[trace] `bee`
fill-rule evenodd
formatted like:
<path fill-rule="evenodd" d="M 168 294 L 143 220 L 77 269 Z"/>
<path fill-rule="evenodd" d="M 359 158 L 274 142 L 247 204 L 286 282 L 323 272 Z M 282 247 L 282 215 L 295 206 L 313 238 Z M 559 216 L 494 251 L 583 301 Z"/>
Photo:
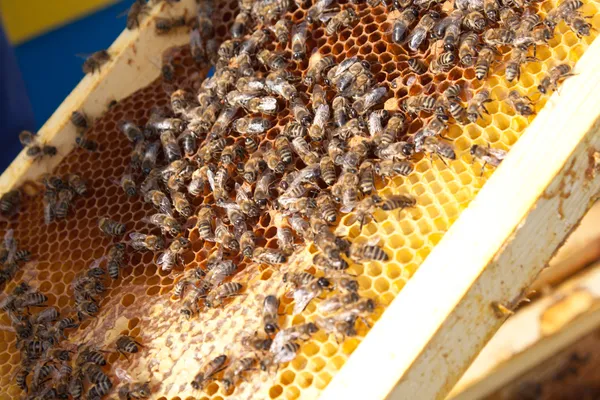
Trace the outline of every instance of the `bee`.
<path fill-rule="evenodd" d="M 169 18 L 159 17 L 155 19 L 155 30 L 156 34 L 161 35 L 166 34 L 172 31 L 172 30 L 186 25 L 186 21 L 184 16 L 180 16 L 178 17 Z"/>
<path fill-rule="evenodd" d="M 461 35 L 460 40 L 458 53 L 460 62 L 465 66 L 472 66 L 477 58 L 479 53 L 477 49 L 478 49 L 479 39 L 478 35 L 472 32 L 467 32 Z"/>
<path fill-rule="evenodd" d="M 242 11 L 237 14 L 234 20 L 234 22 L 230 29 L 231 35 L 233 38 L 238 39 L 244 36 L 246 32 L 251 19 L 250 13 Z"/>
<path fill-rule="evenodd" d="M 213 359 L 203 366 L 200 370 L 195 376 L 191 383 L 192 388 L 199 390 L 203 388 L 206 383 L 214 378 L 214 376 L 224 369 L 225 369 L 228 359 L 226 355 L 220 355 Z"/>
<path fill-rule="evenodd" d="M 140 15 L 143 15 L 147 13 L 147 3 L 143 0 L 136 0 L 131 6 L 128 11 L 127 16 L 127 20 L 126 25 L 127 29 L 132 30 L 139 26 L 139 19 Z"/>
<path fill-rule="evenodd" d="M 427 64 L 422 60 L 417 58 L 410 58 L 407 62 L 410 69 L 412 71 L 419 75 L 423 75 L 427 72 L 429 68 Z"/>
<path fill-rule="evenodd" d="M 178 264 L 179 255 L 188 248 L 190 244 L 189 240 L 183 237 L 180 237 L 173 240 L 166 251 L 161 254 L 157 259 L 156 264 L 161 266 L 162 271 L 170 271 L 174 266 Z"/>
<path fill-rule="evenodd" d="M 469 102 L 467 108 L 467 117 L 471 123 L 476 123 L 477 119 L 482 117 L 481 110 L 487 114 L 489 114 L 485 106 L 486 103 L 493 101 L 490 97 L 490 92 L 486 89 L 481 89 Z"/>
<path fill-rule="evenodd" d="M 325 11 L 326 11 L 333 2 L 333 0 L 317 0 L 309 9 L 306 16 L 307 23 L 313 24 L 320 20 Z"/>
<path fill-rule="evenodd" d="M 298 288 L 294 291 L 293 295 L 295 302 L 293 311 L 293 315 L 297 315 L 301 313 L 306 307 L 314 298 L 319 296 L 325 290 L 329 290 L 331 286 L 331 281 L 324 277 L 314 279 L 309 283 Z"/>
<path fill-rule="evenodd" d="M 285 329 L 279 331 L 275 336 L 270 347 L 271 352 L 283 348 L 286 344 L 294 341 L 299 339 L 304 340 L 308 340 L 313 334 L 317 333 L 319 329 L 313 322 L 303 323 L 304 324 L 295 325 Z"/>
<path fill-rule="evenodd" d="M 330 118 L 330 107 L 326 104 L 321 104 L 315 108 L 315 116 L 312 125 L 308 128 L 308 133 L 310 137 L 313 141 L 322 141 L 325 136 L 325 129 L 328 122 Z"/>
<path fill-rule="evenodd" d="M 87 193 L 87 187 L 85 183 L 78 174 L 70 174 L 68 177 L 68 182 L 70 187 L 77 195 L 82 196 L 86 195 Z"/>
<path fill-rule="evenodd" d="M 133 170 L 141 170 L 143 158 L 145 153 L 147 144 L 145 140 L 138 140 L 134 145 L 131 153 L 130 162 L 130 168 Z"/>
<path fill-rule="evenodd" d="M 452 145 L 434 137 L 426 137 L 419 150 L 421 150 L 431 155 L 435 154 L 446 164 L 445 158 L 451 160 L 456 160 L 456 155 L 454 149 Z"/>
<path fill-rule="evenodd" d="M 176 236 L 182 232 L 182 227 L 178 221 L 168 214 L 158 213 L 143 219 L 143 221 L 161 228 L 161 231 L 166 232 L 172 235 L 172 236 Z"/>
<path fill-rule="evenodd" d="M 496 46 L 511 45 L 514 41 L 516 37 L 516 31 L 503 28 L 491 28 L 486 31 L 483 36 L 483 41 L 489 46 Z"/>
<path fill-rule="evenodd" d="M 135 183 L 133 179 L 133 175 L 131 173 L 127 173 L 122 176 L 122 177 L 120 181 L 120 185 L 122 189 L 123 189 L 127 196 L 132 197 L 137 195 L 137 188 Z"/>
<path fill-rule="evenodd" d="M 527 55 L 527 50 L 524 50 L 516 46 L 512 51 L 510 61 L 507 63 L 505 73 L 506 79 L 510 82 L 516 79 L 520 79 L 520 69 L 522 64 L 526 62 L 535 60 L 535 58 L 529 57 Z"/>
<path fill-rule="evenodd" d="M 280 73 L 282 71 L 275 71 L 268 75 L 265 81 L 265 85 L 267 90 L 272 93 L 280 96 L 289 101 L 294 98 L 298 97 L 298 93 L 296 87 L 286 80 L 285 76 Z"/>
<path fill-rule="evenodd" d="M 436 11 L 428 11 L 419 21 L 415 27 L 410 33 L 407 37 L 408 47 L 411 51 L 417 51 L 418 49 L 426 38 L 428 33 L 434 26 L 436 22 L 440 17 L 440 14 Z"/>
<path fill-rule="evenodd" d="M 310 87 L 314 84 L 319 83 L 325 71 L 335 65 L 335 59 L 331 56 L 321 57 L 316 62 L 312 62 L 314 56 L 311 56 L 311 61 L 305 75 L 304 80 L 304 84 Z M 314 54 L 319 56 L 321 54 L 316 53 Z"/>
<path fill-rule="evenodd" d="M 127 335 L 122 335 L 116 340 L 115 344 L 117 352 L 124 355 L 126 357 L 126 353 L 133 354 L 138 353 L 140 347 L 143 347 L 141 343 L 137 341 L 132 337 Z"/>
<path fill-rule="evenodd" d="M 480 11 L 475 10 L 468 13 L 464 18 L 463 23 L 466 28 L 477 32 L 481 32 L 485 29 L 486 25 L 486 21 L 484 16 Z"/>
<path fill-rule="evenodd" d="M 76 362 L 76 366 L 82 366 L 87 363 L 92 363 L 99 366 L 106 366 L 107 362 L 103 354 L 105 351 L 98 350 L 92 346 L 85 346 L 79 350 Z"/>
<path fill-rule="evenodd" d="M 276 249 L 264 248 L 255 248 L 252 255 L 253 260 L 256 262 L 262 263 L 270 265 L 275 265 L 284 263 L 287 261 L 287 257 L 280 251 Z"/>
<path fill-rule="evenodd" d="M 236 381 L 242 377 L 245 372 L 252 370 L 258 361 L 258 359 L 254 357 L 244 357 L 236 360 L 228 367 L 224 373 L 223 382 L 225 390 L 229 391 Z"/>
<path fill-rule="evenodd" d="M 585 21 L 584 17 L 583 17 L 576 12 L 571 12 L 565 16 L 565 21 L 570 28 L 574 31 L 579 38 L 590 35 L 590 31 L 593 29 L 591 24 Z"/>
<path fill-rule="evenodd" d="M 222 304 L 223 300 L 231 297 L 238 296 L 243 286 L 239 283 L 235 282 L 228 282 L 211 291 L 205 299 L 205 303 L 207 307 L 212 308 L 217 307 Z"/>
<path fill-rule="evenodd" d="M 178 138 L 181 143 L 183 150 L 186 156 L 190 156 L 194 155 L 197 151 L 198 146 L 197 145 L 196 136 L 193 132 L 189 130 L 185 130 Z"/>
<path fill-rule="evenodd" d="M 417 115 L 420 111 L 431 112 L 435 110 L 437 102 L 436 98 L 434 96 L 424 95 L 419 95 L 417 96 L 409 97 L 401 103 L 401 109 L 406 112 L 413 115 Z"/>
<path fill-rule="evenodd" d="M 159 190 L 151 190 L 146 193 L 144 197 L 146 202 L 153 204 L 161 213 L 170 215 L 174 214 L 168 196 Z"/>
<path fill-rule="evenodd" d="M 244 257 L 251 258 L 256 245 L 256 238 L 253 231 L 247 229 L 240 237 L 239 241 L 240 245 L 240 250 Z"/>
<path fill-rule="evenodd" d="M 400 15 L 394 21 L 392 27 L 392 41 L 397 44 L 402 44 L 407 35 L 409 31 L 409 27 L 415 22 L 418 16 L 418 10 L 414 7 L 408 7 L 402 11 Z"/>
<path fill-rule="evenodd" d="M 239 243 L 235 237 L 231 234 L 229 230 L 221 220 L 218 217 L 216 220 L 215 234 L 215 238 L 216 242 L 220 243 L 226 250 L 236 253 L 239 251 Z"/>
<path fill-rule="evenodd" d="M 407 142 L 400 141 L 398 142 L 392 143 L 385 147 L 379 147 L 375 153 L 377 157 L 383 160 L 403 160 L 408 158 L 413 155 L 414 151 L 414 145 Z"/>
<path fill-rule="evenodd" d="M 279 305 L 279 301 L 275 295 L 269 295 L 264 298 L 262 312 L 263 328 L 267 335 L 273 335 L 279 328 L 277 321 Z"/>
<path fill-rule="evenodd" d="M 129 236 L 131 240 L 128 244 L 136 251 L 145 251 L 143 250 L 155 251 L 162 250 L 165 246 L 164 240 L 161 236 L 151 235 L 144 234 L 136 232 L 130 232 Z"/>
<path fill-rule="evenodd" d="M 291 45 L 292 55 L 293 60 L 300 60 L 306 58 L 306 46 L 307 26 L 306 22 L 302 22 L 293 26 L 292 31 Z M 310 9 L 308 13 L 310 16 Z"/>
<path fill-rule="evenodd" d="M 114 280 L 118 279 L 119 271 L 122 266 L 126 248 L 125 243 L 117 243 L 112 246 L 109 250 L 108 255 L 107 269 L 110 277 Z"/>
<path fill-rule="evenodd" d="M 551 68 L 547 76 L 543 78 L 537 88 L 540 93 L 544 94 L 548 93 L 551 89 L 556 90 L 560 81 L 566 78 L 575 75 L 569 71 L 571 71 L 571 67 L 566 64 L 560 64 Z"/>
<path fill-rule="evenodd" d="M 171 130 L 166 130 L 161 133 L 160 138 L 164 153 L 168 163 L 178 160 L 182 158 L 182 154 L 174 134 Z"/>
<path fill-rule="evenodd" d="M 319 163 L 320 167 L 320 173 L 323 180 L 327 185 L 327 186 L 331 186 L 335 183 L 337 176 L 334 165 L 330 157 L 326 156 L 322 157 Z"/>
<path fill-rule="evenodd" d="M 356 22 L 357 18 L 356 12 L 351 8 L 347 8 L 340 11 L 331 18 L 328 22 L 326 26 L 326 31 L 327 35 L 331 36 L 335 34 L 341 30 L 345 28 L 350 28 Z"/>
<path fill-rule="evenodd" d="M 380 261 L 388 261 L 389 257 L 387 253 L 376 244 L 381 240 L 377 237 L 368 241 L 367 243 L 361 244 L 353 243 L 350 248 L 350 257 L 353 261 L 357 262 L 361 262 L 373 260 Z"/>
<path fill-rule="evenodd" d="M 158 155 L 158 151 L 160 147 L 160 142 L 152 142 L 147 146 L 143 156 L 141 165 L 142 171 L 145 175 L 149 174 L 151 170 L 155 168 Z"/>
<path fill-rule="evenodd" d="M 274 71 L 286 69 L 287 67 L 287 63 L 286 59 L 283 54 L 270 51 L 271 50 L 263 49 L 258 53 L 256 57 L 259 62 L 269 69 Z"/>
<path fill-rule="evenodd" d="M 88 129 L 89 126 L 87 117 L 86 116 L 83 112 L 76 110 L 77 111 L 73 111 L 70 117 L 71 122 L 75 127 L 84 131 Z"/>
<path fill-rule="evenodd" d="M 255 53 L 257 49 L 265 43 L 268 39 L 270 32 L 266 29 L 259 29 L 254 31 L 250 37 L 239 45 L 239 54 L 246 54 L 251 55 Z"/>
<path fill-rule="evenodd" d="M 515 89 L 509 92 L 507 100 L 508 102 L 519 115 L 526 116 L 534 115 L 535 113 L 533 106 L 532 107 L 533 103 L 529 97 L 520 95 Z"/>
<path fill-rule="evenodd" d="M 183 217 L 187 218 L 191 216 L 192 212 L 192 206 L 186 198 L 184 193 L 180 192 L 172 192 L 171 195 L 173 201 L 173 205 L 176 211 Z"/>
<path fill-rule="evenodd" d="M 284 136 L 280 135 L 276 137 L 274 145 L 277 156 L 281 161 L 285 165 L 290 165 L 293 160 L 293 156 L 292 149 L 290 145 L 289 140 Z"/>
<path fill-rule="evenodd" d="M 244 117 L 236 120 L 233 125 L 234 128 L 238 133 L 254 135 L 266 132 L 271 126 L 271 122 L 266 119 L 258 117 Z"/>
<path fill-rule="evenodd" d="M 279 110 L 279 106 L 276 98 L 269 96 L 265 96 L 263 97 L 255 97 L 250 99 L 244 106 L 247 111 L 251 113 L 261 113 L 273 115 L 277 114 Z"/>
<path fill-rule="evenodd" d="M 107 62 L 111 59 L 111 57 L 107 50 L 101 50 L 94 53 L 87 58 L 82 65 L 82 69 L 84 74 L 93 73 L 98 70 Z"/>
<path fill-rule="evenodd" d="M 353 173 L 345 172 L 347 173 L 342 174 L 336 183 L 331 187 L 331 192 L 335 201 L 343 203 L 340 212 L 346 213 L 350 212 L 358 202 L 358 191 L 359 177 Z"/>
<path fill-rule="evenodd" d="M 300 98 L 295 98 L 290 101 L 290 106 L 293 115 L 297 122 L 306 127 L 310 125 L 312 121 L 312 117 L 308 109 L 304 103 Z"/>
<path fill-rule="evenodd" d="M 292 361 L 296 356 L 300 348 L 300 345 L 294 342 L 287 342 L 280 347 L 275 349 L 271 348 L 271 353 L 260 361 L 261 370 L 265 371 L 269 369 L 270 366 L 287 362 Z"/>
<path fill-rule="evenodd" d="M 109 236 L 123 236 L 126 230 L 126 226 L 121 223 L 105 217 L 101 217 L 98 222 L 98 226 L 103 233 Z"/>
<path fill-rule="evenodd" d="M 338 96 L 333 99 L 332 107 L 333 109 L 333 119 L 335 124 L 339 129 L 343 126 L 349 121 L 349 117 L 348 113 L 350 112 L 354 113 L 355 111 L 350 108 L 348 101 L 345 97 Z"/>
<path fill-rule="evenodd" d="M 149 397 L 151 393 L 149 382 L 137 382 L 133 383 L 126 383 L 118 389 L 118 398 L 121 400 L 128 400 L 145 399 Z"/>
<path fill-rule="evenodd" d="M 429 68 L 432 73 L 438 73 L 445 72 L 452 68 L 456 61 L 456 57 L 454 53 L 450 52 L 446 52 L 441 54 L 430 63 Z"/>
<path fill-rule="evenodd" d="M 376 206 L 380 208 L 385 211 L 392 211 L 398 209 L 402 209 L 411 207 L 415 207 L 416 201 L 414 198 L 404 195 L 391 195 L 384 199 L 380 198 L 375 199 Z"/>
<path fill-rule="evenodd" d="M 94 152 L 98 150 L 98 143 L 92 140 L 86 138 L 82 136 L 78 136 L 75 141 L 78 147 L 79 147 L 87 151 Z"/>
<path fill-rule="evenodd" d="M 254 200 L 260 208 L 265 208 L 267 202 L 270 197 L 270 185 L 274 178 L 274 174 L 267 172 L 261 175 L 256 184 L 254 192 Z"/>
<path fill-rule="evenodd" d="M 312 150 L 310 146 L 303 137 L 297 137 L 292 140 L 292 148 L 298 155 L 306 165 L 311 165 L 319 162 L 319 156 Z"/>
<path fill-rule="evenodd" d="M 15 377 L 15 381 L 16 383 L 18 388 L 27 393 L 29 389 L 28 386 L 27 382 L 27 378 L 30 373 L 31 372 L 29 368 L 25 368 L 21 367 L 17 373 Z"/>
<path fill-rule="evenodd" d="M 270 28 L 273 32 L 278 42 L 282 44 L 282 45 L 286 45 L 290 40 L 290 29 L 291 21 L 284 18 L 281 18 Z"/>
<path fill-rule="evenodd" d="M 352 105 L 352 107 L 358 115 L 363 115 L 367 112 L 373 107 L 380 102 L 386 97 L 387 93 L 387 88 L 383 86 L 373 88 L 368 91 L 363 95 L 357 98 Z"/>
<path fill-rule="evenodd" d="M 560 21 L 562 19 L 566 19 L 564 18 L 571 15 L 578 14 L 575 12 L 585 4 L 580 0 L 565 0 L 555 8 L 551 10 L 547 13 L 546 18 L 544 22 L 548 27 L 554 30 L 556 26 Z"/>
<path fill-rule="evenodd" d="M 490 65 L 494 62 L 494 51 L 491 47 L 487 46 L 483 46 L 479 51 L 477 59 L 475 66 L 475 75 L 478 80 L 482 80 L 487 77 L 490 69 Z"/>
<path fill-rule="evenodd" d="M 498 2 L 497 0 L 484 0 L 483 5 L 484 13 L 487 18 L 491 21 L 498 21 L 500 18 L 500 12 Z"/>

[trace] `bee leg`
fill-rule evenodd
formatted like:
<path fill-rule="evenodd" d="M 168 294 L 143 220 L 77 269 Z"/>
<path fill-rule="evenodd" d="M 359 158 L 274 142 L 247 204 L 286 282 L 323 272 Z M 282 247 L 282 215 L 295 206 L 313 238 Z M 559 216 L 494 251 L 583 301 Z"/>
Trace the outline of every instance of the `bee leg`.
<path fill-rule="evenodd" d="M 365 319 L 367 318 L 361 317 L 360 318 L 364 325 L 365 324 L 370 330 L 371 326 L 367 320 Z"/>
<path fill-rule="evenodd" d="M 437 153 L 434 154 L 437 155 L 439 159 L 443 162 L 446 167 L 448 167 L 448 164 L 447 163 L 442 156 Z"/>
<path fill-rule="evenodd" d="M 480 177 L 482 177 L 485 170 L 485 166 L 487 165 L 487 162 L 484 162 L 481 168 Z"/>
<path fill-rule="evenodd" d="M 499 302 L 493 301 L 490 305 L 492 308 L 497 318 L 504 318 L 510 316 L 515 313 L 510 308 L 503 304 Z"/>
<path fill-rule="evenodd" d="M 118 352 L 124 356 L 129 363 L 130 361 L 130 360 L 127 355 L 126 353 L 121 350 L 118 350 Z"/>

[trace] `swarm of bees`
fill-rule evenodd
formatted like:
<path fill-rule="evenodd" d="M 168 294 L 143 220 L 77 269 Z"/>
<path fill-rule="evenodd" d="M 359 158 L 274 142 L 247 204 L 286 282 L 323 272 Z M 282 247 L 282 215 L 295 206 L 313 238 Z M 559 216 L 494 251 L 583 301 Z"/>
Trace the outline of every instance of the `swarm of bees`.
<path fill-rule="evenodd" d="M 495 100 L 485 85 L 476 91 L 459 84 L 445 85 L 440 94 L 426 89 L 403 100 L 395 111 L 383 107 L 393 93 L 385 84 L 378 83 L 370 62 L 358 55 L 339 60 L 311 50 L 311 31 L 322 25 L 328 37 L 352 28 L 366 13 L 355 1 L 337 8 L 333 0 L 316 0 L 309 6 L 305 20 L 295 24 L 284 16 L 297 7 L 293 1 L 239 0 L 240 13 L 234 17 L 229 39 L 220 42 L 213 24 L 215 1 L 200 1 L 196 15 L 186 21 L 186 15 L 156 19 L 155 28 L 160 35 L 186 25 L 190 31 L 190 51 L 195 62 L 214 66 L 214 74 L 193 86 L 171 87 L 168 107 L 154 108 L 144 125 L 124 118 L 118 126 L 132 147 L 129 164 L 115 182 L 128 197 L 141 199 L 155 210 L 141 220 L 146 226 L 131 232 L 130 225 L 106 215 L 98 217 L 98 230 L 116 240 L 102 258 L 96 260 L 71 283 L 77 317 L 59 320 L 58 311 L 50 307 L 33 316 L 28 309 L 45 305 L 46 297 L 23 283 L 2 304 L 18 334 L 24 362 L 16 383 L 40 398 L 56 398 L 62 395 L 98 399 L 112 391 L 113 383 L 101 369 L 106 363 L 105 351 L 91 345 L 67 350 L 59 361 L 50 357 L 58 348 L 65 331 L 98 314 L 107 279 L 119 280 L 129 252 L 153 252 L 159 269 L 174 276 L 173 298 L 179 303 L 178 311 L 185 320 L 198 320 L 211 309 L 227 307 L 236 297 L 249 295 L 239 271 L 250 266 L 261 268 L 277 267 L 283 273 L 278 292 L 258 295 L 262 306 L 261 321 L 253 334 L 244 335 L 239 349 L 220 352 L 204 362 L 189 385 L 202 391 L 210 381 L 220 381 L 228 392 L 254 371 L 271 371 L 295 359 L 303 343 L 320 330 L 341 341 L 356 334 L 361 324 L 368 328 L 377 308 L 376 300 L 361 295 L 357 278 L 350 273 L 354 264 L 389 261 L 390 257 L 377 237 L 367 241 L 338 236 L 334 226 L 347 214 L 362 227 L 374 218 L 374 211 L 398 213 L 419 205 L 410 194 L 378 195 L 378 187 L 412 174 L 417 161 L 424 157 L 449 167 L 460 155 L 446 135 L 451 124 L 468 125 L 489 114 L 487 105 Z M 371 7 L 383 5 L 393 12 L 388 42 L 409 54 L 407 74 L 444 74 L 457 65 L 472 69 L 477 80 L 486 80 L 504 50 L 510 50 L 504 64 L 506 81 L 519 80 L 523 64 L 537 61 L 536 50 L 553 38 L 556 25 L 563 20 L 578 36 L 590 35 L 591 26 L 580 12 L 581 0 L 565 0 L 544 19 L 533 12 L 528 2 L 456 0 L 452 11 L 437 1 L 368 1 Z M 67 217 L 77 196 L 86 196 L 86 184 L 78 175 L 61 176 L 44 176 L 44 216 L 46 225 Z M 2 282 L 8 282 L 30 257 L 8 233 L 2 244 Z M 300 315 L 314 301 L 320 316 L 314 320 L 286 327 L 279 318 L 282 297 L 292 298 L 291 314 Z M 471 146 L 469 156 L 483 166 L 498 167 L 508 153 L 485 143 Z M 540 95 L 548 94 L 573 73 L 569 64 L 556 64 L 536 88 Z M 91 124 L 83 111 L 75 111 L 70 118 L 78 133 L 76 145 L 85 150 L 103 152 L 97 143 L 84 136 Z M 521 116 L 535 115 L 535 105 L 529 96 L 512 89 L 504 100 Z M 150 383 L 128 380 L 115 391 L 121 399 L 147 398 L 150 393 Z M 206 257 L 206 266 L 186 265 L 185 256 L 194 241 L 213 243 Z M 155 2 L 135 1 L 128 14 L 127 29 L 135 29 Z M 39 159 L 53 152 L 36 143 L 34 135 L 25 131 L 20 138 L 30 156 Z M 143 346 L 132 336 L 119 336 L 113 349 L 128 358 Z M 6 193 L 0 200 L 1 215 L 10 217 L 19 211 L 19 191 Z M 315 249 L 311 271 L 292 266 L 288 261 L 309 245 Z M 264 217 L 276 227 L 276 246 L 268 246 L 255 228 Z M 83 71 L 94 72 L 109 59 L 108 52 L 99 52 L 86 61 Z M 162 80 L 172 83 L 174 71 L 170 63 L 175 51 L 163 56 Z M 291 71 L 289 66 L 308 60 L 308 67 L 302 75 Z M 282 130 L 272 129 L 284 109 L 287 114 Z M 420 119 L 419 130 L 409 133 L 408 126 Z"/>

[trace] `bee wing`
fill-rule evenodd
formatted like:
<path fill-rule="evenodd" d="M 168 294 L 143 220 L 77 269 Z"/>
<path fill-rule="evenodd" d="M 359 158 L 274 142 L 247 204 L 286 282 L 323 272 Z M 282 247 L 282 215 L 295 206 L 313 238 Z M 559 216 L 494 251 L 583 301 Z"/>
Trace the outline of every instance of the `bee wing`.
<path fill-rule="evenodd" d="M 208 169 L 206 173 L 209 183 L 210 186 L 213 191 L 215 190 L 215 175 L 213 171 L 209 169 Z"/>
<path fill-rule="evenodd" d="M 89 268 L 92 269 L 99 267 L 102 262 L 106 257 L 107 256 L 103 256 L 95 260 L 90 264 Z"/>
<path fill-rule="evenodd" d="M 131 376 L 123 369 L 119 367 L 115 368 L 115 373 L 117 377 L 118 377 L 120 381 L 125 382 L 131 383 L 133 380 Z"/>
<path fill-rule="evenodd" d="M 331 11 L 329 12 L 325 12 L 320 15 L 319 20 L 322 23 L 326 23 L 339 13 L 336 11 Z"/>
<path fill-rule="evenodd" d="M 366 245 L 371 246 L 378 246 L 381 240 L 382 239 L 378 236 L 376 236 L 374 237 L 369 239 L 366 243 Z"/>
<path fill-rule="evenodd" d="M 488 150 L 489 153 L 500 160 L 502 160 L 507 156 L 508 152 L 504 150 L 500 149 L 492 148 L 490 147 Z"/>
<path fill-rule="evenodd" d="M 315 296 L 315 294 L 301 288 L 295 291 L 293 296 L 295 302 L 293 310 L 293 315 L 297 315 L 301 313 Z"/>
<path fill-rule="evenodd" d="M 171 254 L 170 250 L 167 250 L 159 255 L 156 261 L 156 264 L 159 265 L 166 264 L 168 265 L 170 261 L 169 259 Z M 166 270 L 165 266 L 163 266 L 162 270 Z"/>
<path fill-rule="evenodd" d="M 349 213 L 353 210 L 357 203 L 358 202 L 352 202 L 348 204 L 344 204 L 340 209 L 341 212 L 345 213 Z"/>
<path fill-rule="evenodd" d="M 327 314 L 332 313 L 338 310 L 342 307 L 342 303 L 340 302 L 339 298 L 335 297 L 332 297 L 320 303 L 319 302 L 318 309 L 320 313 Z"/>
<path fill-rule="evenodd" d="M 129 235 L 130 239 L 133 241 L 143 241 L 146 237 L 147 235 L 142 233 L 136 232 L 131 232 Z"/>

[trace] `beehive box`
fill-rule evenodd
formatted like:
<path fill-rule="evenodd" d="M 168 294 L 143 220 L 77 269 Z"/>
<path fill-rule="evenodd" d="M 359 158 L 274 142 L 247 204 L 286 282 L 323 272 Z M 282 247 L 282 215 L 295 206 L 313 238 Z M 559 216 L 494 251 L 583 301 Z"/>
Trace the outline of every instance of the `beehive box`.
<path fill-rule="evenodd" d="M 508 86 L 500 74 L 486 81 L 495 99 L 503 99 L 511 86 L 530 93 L 550 67 L 561 61 L 577 62 L 575 73 L 552 97 L 538 100 L 536 119 L 519 116 L 502 100 L 489 104 L 490 116 L 462 128 L 454 124 L 449 131 L 460 157 L 448 165 L 423 158 L 415 164 L 415 173 L 406 178 L 396 178 L 380 189 L 380 194 L 407 193 L 417 198 L 417 207 L 400 212 L 375 212 L 375 220 L 361 228 L 349 215 L 343 218 L 335 232 L 360 241 L 378 236 L 393 260 L 352 265 L 350 272 L 358 276 L 361 295 L 375 298 L 378 304 L 371 329 L 359 324 L 358 335 L 340 342 L 322 332 L 303 344 L 297 358 L 272 373 L 253 372 L 230 393 L 215 381 L 200 392 L 188 385 L 202 364 L 222 353 L 240 355 L 239 338 L 258 329 L 261 300 L 266 293 L 283 294 L 281 277 L 290 268 L 312 267 L 305 261 L 314 249 L 310 245 L 281 268 L 240 264 L 243 269 L 235 278 L 246 282 L 245 295 L 218 309 L 204 312 L 199 320 L 185 321 L 177 312 L 179 304 L 170 294 L 178 275 L 158 270 L 154 253 L 132 254 L 122 279 L 110 283 L 97 318 L 87 320 L 68 337 L 71 343 L 89 342 L 112 350 L 118 334 L 131 334 L 144 344 L 143 350 L 129 361 L 112 352 L 106 372 L 117 381 L 117 371 L 124 370 L 135 380 L 150 380 L 157 399 L 213 398 L 383 398 L 443 398 L 503 320 L 495 315 L 492 302 L 513 305 L 598 194 L 600 75 L 596 72 L 600 59 L 600 42 L 591 43 L 597 32 L 580 40 L 562 23 L 548 48 L 538 48 L 539 63 L 530 63 L 519 82 Z M 187 43 L 187 34 L 155 35 L 153 21 L 157 15 L 195 11 L 193 0 L 174 5 L 163 3 L 151 11 L 138 30 L 125 32 L 110 48 L 113 59 L 96 74 L 87 76 L 39 132 L 40 138 L 59 148 L 59 156 L 34 164 L 22 153 L 0 179 L 2 193 L 53 170 L 60 175 L 76 171 L 88 181 L 92 194 L 76 203 L 76 212 L 63 222 L 43 226 L 42 194 L 32 188 L 17 218 L 2 227 L 13 229 L 21 247 L 31 250 L 34 259 L 14 281 L 26 280 L 49 296 L 48 303 L 66 312 L 73 307 L 70 284 L 92 261 L 104 255 L 112 242 L 97 230 L 97 218 L 111 214 L 127 224 L 128 231 L 147 229 L 141 219 L 152 211 L 142 200 L 129 200 L 113 181 L 123 174 L 131 150 L 117 125 L 125 117 L 143 124 L 153 106 L 167 105 L 168 97 L 157 66 L 165 49 Z M 361 23 L 329 39 L 322 28 L 312 30 L 307 44 L 324 55 L 333 54 L 338 62 L 355 54 L 367 59 L 378 81 L 397 84 L 393 91 L 397 101 L 426 90 L 440 90 L 447 86 L 447 77 L 475 90 L 481 86 L 471 69 L 454 68 L 446 74 L 424 75 L 408 85 L 407 54 L 386 38 L 393 21 L 382 4 L 369 10 L 367 4 L 354 5 Z M 1 387 L 7 398 L 19 398 L 20 392 L 12 381 L 20 360 L 13 332 L 5 329 L 0 343 Z M 67 118 L 79 108 L 95 120 L 87 136 L 99 142 L 101 152 L 91 153 L 72 148 L 76 133 Z M 512 151 L 496 172 L 471 165 L 470 145 L 487 144 Z M 177 86 L 205 76 L 209 69 L 197 69 L 185 48 L 174 59 Z M 282 328 L 317 318 L 316 304 L 292 318 L 290 300 L 282 297 Z M 212 245 L 199 241 L 191 230 L 192 248 L 184 256 L 186 266 L 204 265 Z M 225 36 L 237 9 L 236 0 L 219 6 L 214 19 L 217 35 Z M 271 219 L 262 218 L 257 228 L 270 246 L 276 246 Z M 599 3 L 589 0 L 583 9 L 596 29 L 600 28 Z M 266 140 L 275 138 L 287 116 L 285 111 L 278 115 L 279 124 L 266 133 Z M 287 15 L 296 23 L 305 17 L 305 5 Z M 551 0 L 538 4 L 542 15 L 557 4 Z M 293 63 L 290 71 L 305 72 L 308 61 Z M 412 133 L 422 125 L 418 120 L 409 127 Z M 392 100 L 385 107 L 393 110 L 398 103 Z M 1 322 L 10 326 L 5 314 Z"/>

